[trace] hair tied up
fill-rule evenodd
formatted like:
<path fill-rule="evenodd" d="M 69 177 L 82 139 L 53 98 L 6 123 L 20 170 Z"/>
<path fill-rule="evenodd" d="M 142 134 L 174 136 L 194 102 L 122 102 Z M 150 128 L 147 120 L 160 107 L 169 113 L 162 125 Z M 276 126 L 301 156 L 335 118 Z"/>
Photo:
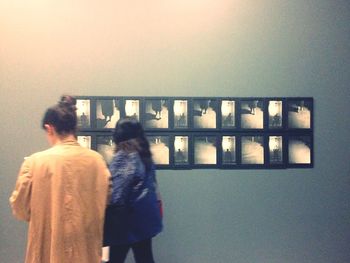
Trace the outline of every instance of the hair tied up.
<path fill-rule="evenodd" d="M 67 95 L 63 95 L 60 100 L 58 104 L 61 108 L 62 107 L 66 108 L 72 111 L 76 111 L 77 110 L 76 103 L 76 99 L 74 97 Z"/>

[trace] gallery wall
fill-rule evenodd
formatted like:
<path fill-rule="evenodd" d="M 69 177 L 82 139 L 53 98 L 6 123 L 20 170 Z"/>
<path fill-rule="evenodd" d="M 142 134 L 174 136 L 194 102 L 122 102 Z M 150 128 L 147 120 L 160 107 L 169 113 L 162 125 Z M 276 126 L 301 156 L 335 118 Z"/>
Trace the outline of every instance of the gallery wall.
<path fill-rule="evenodd" d="M 1 142 L 0 191 L 0 262 L 23 262 L 26 240 L 26 224 L 13 219 L 8 202 L 23 157 L 47 147 L 44 131 L 39 128 L 44 109 L 56 102 L 61 94 L 66 93 L 83 96 L 179 96 L 264 97 L 314 97 L 314 169 L 262 170 L 231 170 L 201 169 L 180 171 L 158 170 L 158 178 L 164 202 L 164 232 L 154 239 L 154 251 L 157 262 L 176 263 L 202 263 L 211 262 L 264 263 L 349 262 L 350 228 L 349 224 L 350 208 L 349 122 L 347 116 L 350 94 L 350 3 L 345 0 L 278 1 L 268 0 L 256 1 L 228 0 L 126 1 L 35 1 L 19 2 L 6 0 L 0 2 L 0 115 L 2 122 L 0 133 Z"/>

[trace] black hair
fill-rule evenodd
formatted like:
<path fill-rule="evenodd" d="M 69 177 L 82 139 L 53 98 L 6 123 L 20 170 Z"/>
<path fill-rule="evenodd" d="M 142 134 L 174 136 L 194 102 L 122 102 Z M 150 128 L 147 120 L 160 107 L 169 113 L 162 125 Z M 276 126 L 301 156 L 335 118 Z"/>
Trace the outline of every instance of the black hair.
<path fill-rule="evenodd" d="M 53 125 L 56 131 L 59 135 L 75 134 L 77 125 L 76 104 L 76 100 L 74 97 L 67 95 L 63 95 L 60 100 L 57 104 L 47 109 L 42 120 L 42 128 L 45 129 L 45 124 Z"/>
<path fill-rule="evenodd" d="M 142 125 L 134 118 L 125 117 L 119 120 L 116 124 L 115 129 L 113 135 L 113 140 L 116 145 L 115 153 L 121 150 L 128 152 L 138 152 L 142 161 L 145 166 L 147 172 L 151 169 L 153 163 L 149 143 L 144 133 Z"/>

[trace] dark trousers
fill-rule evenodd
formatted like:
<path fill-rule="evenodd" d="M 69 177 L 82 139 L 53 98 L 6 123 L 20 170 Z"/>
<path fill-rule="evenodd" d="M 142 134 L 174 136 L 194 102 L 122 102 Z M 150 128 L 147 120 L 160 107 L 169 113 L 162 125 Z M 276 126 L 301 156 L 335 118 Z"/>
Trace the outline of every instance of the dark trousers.
<path fill-rule="evenodd" d="M 132 244 L 126 245 L 120 245 L 110 246 L 110 252 L 109 259 L 110 257 L 109 263 L 123 263 L 125 260 L 130 248 L 132 249 L 134 257 L 136 263 L 154 263 L 153 255 L 152 250 L 152 242 L 151 238 L 146 240 L 142 241 Z"/>

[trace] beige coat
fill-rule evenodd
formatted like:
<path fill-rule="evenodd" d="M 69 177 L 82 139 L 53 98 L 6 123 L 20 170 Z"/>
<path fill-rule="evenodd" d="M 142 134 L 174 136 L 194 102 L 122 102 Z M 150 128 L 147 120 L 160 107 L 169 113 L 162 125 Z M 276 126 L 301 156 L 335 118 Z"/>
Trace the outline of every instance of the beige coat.
<path fill-rule="evenodd" d="M 10 198 L 10 202 L 14 215 L 19 219 L 29 222 L 28 238 L 26 258 L 26 263 L 99 263 L 101 259 L 101 250 L 105 209 L 109 190 L 110 174 L 102 157 L 96 152 L 82 147 L 75 141 L 67 141 L 41 152 L 35 153 L 25 160 L 20 170 L 15 188 Z"/>

